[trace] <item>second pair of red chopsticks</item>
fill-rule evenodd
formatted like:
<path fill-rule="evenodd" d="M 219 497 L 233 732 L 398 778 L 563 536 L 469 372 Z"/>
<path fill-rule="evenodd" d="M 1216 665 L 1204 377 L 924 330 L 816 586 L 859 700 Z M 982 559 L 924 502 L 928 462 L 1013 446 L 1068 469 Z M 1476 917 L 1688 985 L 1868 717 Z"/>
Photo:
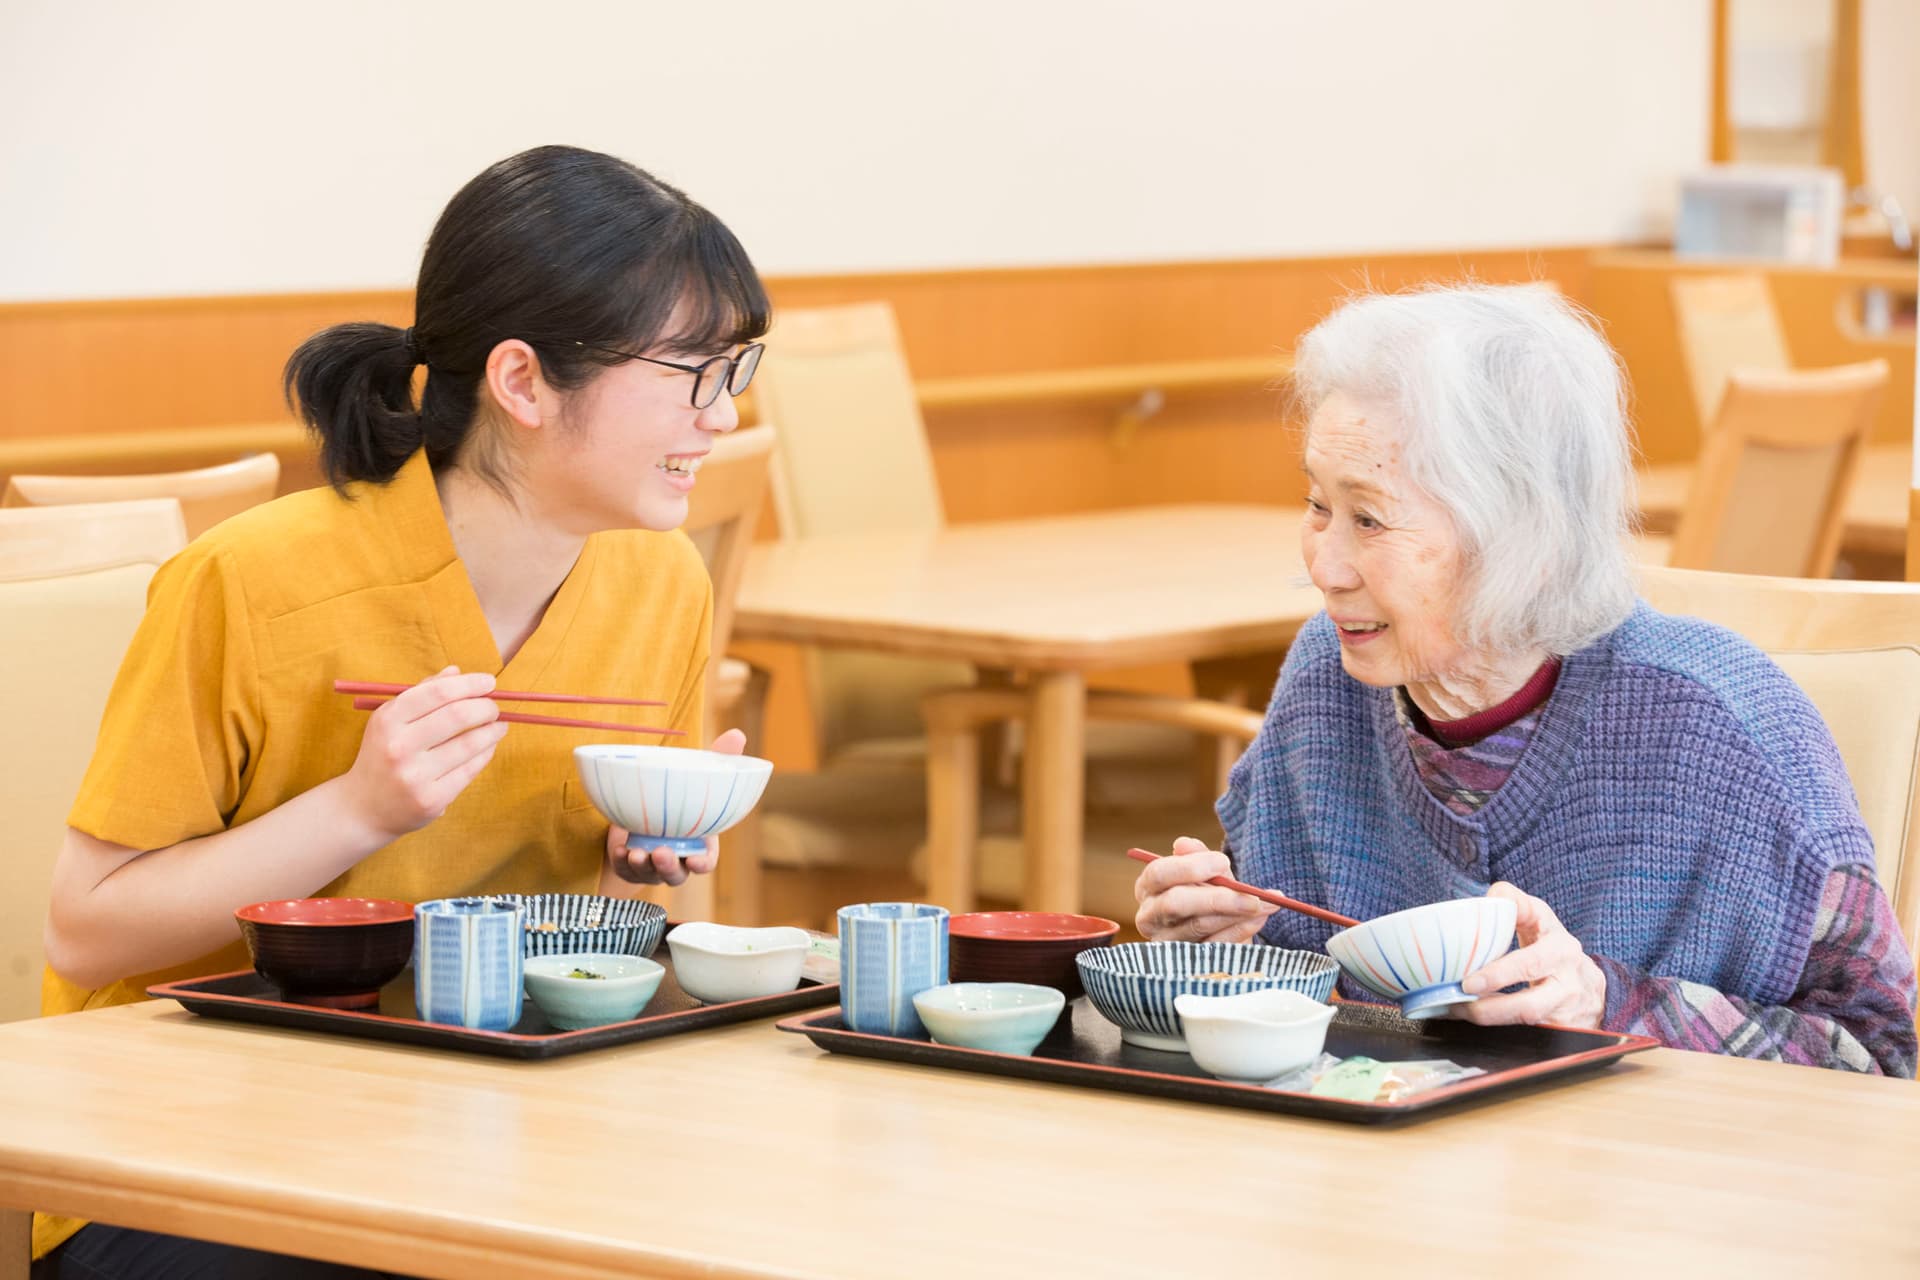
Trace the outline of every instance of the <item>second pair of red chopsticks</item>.
<path fill-rule="evenodd" d="M 626 732 L 666 736 L 685 736 L 682 730 L 621 723 L 584 720 L 517 712 L 501 711 L 499 720 L 515 723 Z M 496 689 L 486 696 L 498 701 L 514 701 L 641 706 L 665 706 L 664 701 L 558 693 L 519 692 Z M 356 710 L 370 711 L 413 686 L 391 683 L 340 680 L 333 684 L 336 693 L 357 695 L 352 704 Z"/>

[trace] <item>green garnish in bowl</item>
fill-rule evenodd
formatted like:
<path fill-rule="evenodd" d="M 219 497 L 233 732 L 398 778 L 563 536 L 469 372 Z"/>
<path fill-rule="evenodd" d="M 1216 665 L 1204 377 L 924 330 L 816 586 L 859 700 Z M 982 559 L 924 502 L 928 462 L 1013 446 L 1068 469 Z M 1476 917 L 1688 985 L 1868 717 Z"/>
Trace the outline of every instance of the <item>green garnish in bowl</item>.
<path fill-rule="evenodd" d="M 603 980 L 606 976 L 600 973 L 576 967 L 569 972 L 568 977 L 576 979 Z"/>

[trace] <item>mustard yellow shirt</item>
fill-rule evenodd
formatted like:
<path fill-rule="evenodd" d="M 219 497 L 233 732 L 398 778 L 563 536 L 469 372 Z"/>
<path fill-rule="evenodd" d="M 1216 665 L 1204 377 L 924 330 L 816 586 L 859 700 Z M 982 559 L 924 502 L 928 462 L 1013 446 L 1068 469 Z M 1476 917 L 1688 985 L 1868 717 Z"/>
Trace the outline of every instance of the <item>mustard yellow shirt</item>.
<path fill-rule="evenodd" d="M 711 583 L 692 541 L 678 532 L 617 531 L 593 535 L 526 644 L 504 666 L 449 531 L 424 453 L 415 453 L 391 482 L 294 493 L 223 522 L 162 567 L 150 585 L 148 609 L 120 668 L 69 824 L 104 841 L 152 850 L 245 823 L 352 766 L 368 717 L 331 688 L 336 679 L 413 683 L 448 666 L 497 674 L 499 688 L 663 699 L 661 708 L 558 707 L 519 703 L 517 709 L 675 727 L 686 736 L 671 739 L 518 724 L 510 728 L 489 765 L 438 819 L 367 857 L 317 893 L 414 900 L 492 892 L 594 891 L 603 862 L 607 821 L 593 809 L 571 763 L 574 746 L 610 739 L 703 746 L 701 718 L 712 614 Z M 186 964 L 88 990 L 46 970 L 42 1011 L 60 1013 L 141 999 L 151 982 L 247 968 L 250 962 L 237 934 L 233 945 Z M 36 1223 L 36 1256 L 60 1242 L 78 1223 Z"/>

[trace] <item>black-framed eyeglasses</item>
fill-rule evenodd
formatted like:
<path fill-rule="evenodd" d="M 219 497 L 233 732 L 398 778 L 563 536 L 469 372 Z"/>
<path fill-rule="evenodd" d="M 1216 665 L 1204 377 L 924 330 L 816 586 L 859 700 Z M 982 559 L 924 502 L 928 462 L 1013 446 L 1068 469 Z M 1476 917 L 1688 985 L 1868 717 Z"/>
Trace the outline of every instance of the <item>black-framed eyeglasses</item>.
<path fill-rule="evenodd" d="M 744 393 L 751 382 L 764 349 L 764 343 L 750 343 L 735 355 L 717 355 L 697 365 L 672 362 L 576 341 L 574 346 L 625 360 L 638 360 L 696 375 L 691 398 L 692 408 L 703 410 L 714 404 L 723 388 L 736 397 Z"/>

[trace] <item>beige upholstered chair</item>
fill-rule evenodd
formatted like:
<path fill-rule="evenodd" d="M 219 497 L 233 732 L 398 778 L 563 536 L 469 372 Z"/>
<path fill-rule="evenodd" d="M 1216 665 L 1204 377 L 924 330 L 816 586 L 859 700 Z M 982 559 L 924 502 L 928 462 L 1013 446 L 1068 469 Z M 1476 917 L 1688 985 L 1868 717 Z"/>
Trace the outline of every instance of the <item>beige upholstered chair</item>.
<path fill-rule="evenodd" d="M 130 638 L 144 610 L 147 585 L 157 566 L 187 544 L 180 504 L 171 498 L 0 511 L 0 703 L 7 711 L 6 732 L 0 743 L 0 860 L 6 892 L 0 895 L 0 1021 L 38 1015 L 43 960 L 42 942 L 52 869 L 62 843 L 67 813 L 91 755 L 107 696 Z"/>
<path fill-rule="evenodd" d="M 753 391 L 761 413 L 781 427 L 772 480 L 782 537 L 807 537 L 854 531 L 896 531 L 904 535 L 940 529 L 946 518 L 918 401 L 892 309 L 883 303 L 779 311 Z M 903 870 L 925 834 L 921 698 L 930 691 L 975 683 L 1002 688 L 1017 678 L 1003 671 L 975 672 L 964 665 L 849 651 L 812 651 L 804 665 L 821 769 L 811 775 L 777 774 L 760 808 L 762 849 L 767 864 L 822 873 L 841 868 Z M 1127 804 L 1163 794 L 1191 795 L 1193 770 L 1180 735 L 1116 715 L 1089 738 L 1088 805 Z M 1018 803 L 1007 789 L 990 785 L 982 790 L 990 827 L 1017 827 Z M 990 756 L 1001 743 L 997 733 L 988 737 Z"/>
<path fill-rule="evenodd" d="M 781 537 L 813 537 L 848 532 L 896 531 L 902 534 L 938 530 L 946 519 L 918 401 L 891 308 L 883 302 L 837 307 L 778 311 L 754 388 L 760 414 L 782 430 L 773 465 L 772 492 Z M 845 651 L 815 650 L 807 654 L 806 676 L 821 760 L 858 745 L 920 736 L 916 696 L 926 688 L 972 680 L 972 671 L 963 665 Z"/>
<path fill-rule="evenodd" d="M 1795 371 L 1732 370 L 1713 426 L 1707 433 L 1673 537 L 1670 564 L 1675 567 L 1817 578 L 1831 575 L 1844 533 L 1847 499 L 1889 370 L 1884 360 L 1827 369 Z"/>
<path fill-rule="evenodd" d="M 1766 279 L 1758 274 L 1677 275 L 1669 282 L 1679 337 L 1702 433 L 1716 420 L 1728 377 L 1735 370 L 1784 371 L 1792 367 L 1783 331 Z"/>
<path fill-rule="evenodd" d="M 189 538 L 196 537 L 216 523 L 274 497 L 280 477 L 280 463 L 277 455 L 262 453 L 224 464 L 193 470 L 145 475 L 12 475 L 0 500 L 0 507 L 31 507 L 158 498 L 177 498 L 183 511 Z"/>

